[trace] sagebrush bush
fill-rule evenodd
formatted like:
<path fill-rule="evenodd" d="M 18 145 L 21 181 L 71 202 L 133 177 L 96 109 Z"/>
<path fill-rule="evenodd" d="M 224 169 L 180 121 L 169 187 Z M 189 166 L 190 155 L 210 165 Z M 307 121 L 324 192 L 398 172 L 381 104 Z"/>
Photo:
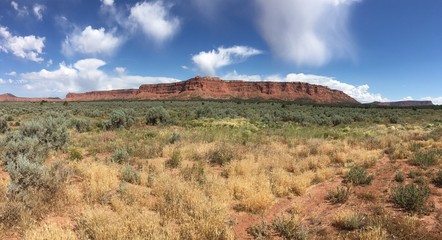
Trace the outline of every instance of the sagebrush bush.
<path fill-rule="evenodd" d="M 123 181 L 134 184 L 139 184 L 141 180 L 140 173 L 131 166 L 129 165 L 128 165 L 123 168 L 121 173 Z"/>
<path fill-rule="evenodd" d="M 135 122 L 135 111 L 132 109 L 116 109 L 118 110 L 113 110 L 110 114 L 110 119 L 107 121 L 103 123 L 103 127 L 107 130 L 111 130 L 121 128 L 128 128 L 132 126 Z"/>
<path fill-rule="evenodd" d="M 165 108 L 161 106 L 157 106 L 159 107 L 153 107 L 148 109 L 146 113 L 146 117 L 145 122 L 147 125 L 155 125 L 167 123 L 170 119 L 170 115 L 169 114 Z"/>
<path fill-rule="evenodd" d="M 92 125 L 90 120 L 84 119 L 74 118 L 76 119 L 72 119 L 70 124 L 75 128 L 77 132 L 81 133 L 90 131 Z"/>
<path fill-rule="evenodd" d="M 234 156 L 233 150 L 228 147 L 224 146 L 219 146 L 217 147 L 208 153 L 208 162 L 214 165 L 221 165 L 221 166 L 225 165 L 233 160 Z"/>
<path fill-rule="evenodd" d="M 423 185 L 418 185 L 411 183 L 413 184 L 408 184 L 404 186 L 399 186 L 391 188 L 392 199 L 395 204 L 401 208 L 407 211 L 412 212 L 420 212 L 425 210 L 427 200 L 430 194 L 430 190 L 429 186 L 425 184 Z"/>
<path fill-rule="evenodd" d="M 116 149 L 113 154 L 111 160 L 116 163 L 120 164 L 124 163 L 128 161 L 130 156 L 126 149 Z"/>
<path fill-rule="evenodd" d="M 48 148 L 40 143 L 40 140 L 35 137 L 26 137 L 18 132 L 11 132 L 7 134 L 7 135 L 3 143 L 2 143 L 4 147 L 2 153 L 2 159 L 5 164 L 16 161 L 18 156 L 22 156 L 31 161 L 36 162 L 43 162 L 48 154 Z"/>
<path fill-rule="evenodd" d="M 346 178 L 347 182 L 351 183 L 355 185 L 369 185 L 371 182 L 373 178 L 373 177 L 368 175 L 367 171 L 365 168 L 358 166 L 354 166 L 356 167 L 352 167 L 348 173 Z"/>
<path fill-rule="evenodd" d="M 0 120 L 0 133 L 4 133 L 9 130 L 9 127 L 7 121 L 4 117 L 1 117 Z"/>
<path fill-rule="evenodd" d="M 67 131 L 64 118 L 58 118 L 48 117 L 43 121 L 35 121 L 25 122 L 21 125 L 20 129 L 20 133 L 25 137 L 36 137 L 44 147 L 45 146 L 50 149 L 60 150 L 67 144 L 68 140 L 68 131 Z"/>

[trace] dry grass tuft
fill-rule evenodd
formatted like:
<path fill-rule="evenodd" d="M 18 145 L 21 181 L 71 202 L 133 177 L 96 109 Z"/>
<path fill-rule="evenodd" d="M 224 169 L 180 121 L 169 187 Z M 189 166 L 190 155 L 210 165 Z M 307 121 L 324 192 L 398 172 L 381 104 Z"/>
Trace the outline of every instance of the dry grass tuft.
<path fill-rule="evenodd" d="M 32 228 L 25 232 L 24 239 L 29 240 L 45 240 L 49 239 L 56 240 L 74 240 L 78 239 L 76 235 L 72 230 L 66 229 L 61 228 L 61 227 L 54 223 L 47 223 L 40 226 L 36 226 Z"/>

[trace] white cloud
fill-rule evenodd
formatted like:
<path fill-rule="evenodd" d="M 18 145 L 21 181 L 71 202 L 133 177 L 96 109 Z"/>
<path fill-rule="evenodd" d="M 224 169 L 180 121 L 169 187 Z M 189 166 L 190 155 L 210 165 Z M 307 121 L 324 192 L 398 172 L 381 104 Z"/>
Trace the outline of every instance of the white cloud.
<path fill-rule="evenodd" d="M 154 2 L 148 2 L 138 3 L 130 9 L 130 13 L 129 20 L 134 23 L 136 27 L 139 27 L 148 38 L 152 39 L 155 43 L 160 44 L 170 39 L 178 32 L 180 25 L 180 21 L 176 16 L 171 16 L 170 11 L 170 6 L 165 6 L 162 1 L 156 1 Z"/>
<path fill-rule="evenodd" d="M 52 65 L 53 64 L 53 60 L 51 59 L 50 58 L 47 62 L 46 66 L 48 67 Z"/>
<path fill-rule="evenodd" d="M 113 6 L 114 2 L 114 0 L 101 0 L 102 3 L 107 6 Z"/>
<path fill-rule="evenodd" d="M 93 58 L 79 60 L 72 65 L 67 65 L 62 61 L 57 69 L 51 71 L 44 69 L 40 71 L 21 74 L 21 79 L 18 81 L 21 83 L 23 94 L 29 96 L 42 97 L 53 96 L 64 97 L 67 92 L 81 92 L 97 90 L 129 89 L 138 88 L 141 84 L 152 83 L 162 83 L 175 82 L 179 81 L 178 79 L 162 77 L 151 77 L 126 75 L 125 72 L 107 73 L 101 69 L 107 63 L 99 59 Z M 118 67 L 121 70 L 125 68 Z"/>
<path fill-rule="evenodd" d="M 6 74 L 6 75 L 11 76 L 15 76 L 18 74 L 14 71 L 11 72 L 7 73 Z"/>
<path fill-rule="evenodd" d="M 326 86 L 332 89 L 340 90 L 357 100 L 364 103 L 376 101 L 388 101 L 388 99 L 383 97 L 379 94 L 371 93 L 367 84 L 359 86 L 356 86 L 342 82 L 341 82 L 330 77 L 317 75 L 298 73 L 300 74 L 291 73 L 283 77 L 276 75 L 265 76 L 257 75 L 241 75 L 234 71 L 224 76 L 223 75 L 223 79 L 230 80 L 235 80 L 254 81 L 258 82 L 262 81 L 285 82 L 304 82 L 312 84 Z"/>
<path fill-rule="evenodd" d="M 217 69 L 226 66 L 243 61 L 252 56 L 254 56 L 262 53 L 261 51 L 250 47 L 244 46 L 234 46 L 229 48 L 219 47 L 218 49 L 207 52 L 202 51 L 198 54 L 193 56 L 192 60 L 197 66 L 202 73 L 210 75 L 215 75 Z"/>
<path fill-rule="evenodd" d="M 38 55 L 43 54 L 43 49 L 45 46 L 44 42 L 46 37 L 37 37 L 33 35 L 25 36 L 24 37 L 20 36 L 14 36 L 10 33 L 6 27 L 0 26 L 0 51 L 7 52 L 5 53 L 12 52 L 16 56 L 25 59 L 38 62 L 45 60 Z"/>
<path fill-rule="evenodd" d="M 66 37 L 62 47 L 63 53 L 66 55 L 71 55 L 75 52 L 94 55 L 99 54 L 110 54 L 114 52 L 123 42 L 121 38 L 114 36 L 114 31 L 108 32 L 103 28 L 95 29 L 88 25 L 83 31 L 74 30 L 74 31 L 71 35 Z"/>
<path fill-rule="evenodd" d="M 33 12 L 35 16 L 36 16 L 38 20 L 42 20 L 43 18 L 43 14 L 41 13 L 45 10 L 45 6 L 40 4 L 35 4 L 33 7 Z"/>
<path fill-rule="evenodd" d="M 0 78 L 0 85 L 3 84 L 7 83 L 6 82 L 6 81 Z"/>
<path fill-rule="evenodd" d="M 272 1 L 264 0 L 255 0 L 259 10 L 259 14 L 256 18 L 261 34 L 272 50 L 274 54 L 286 61 L 299 65 L 320 66 L 325 64 L 334 57 L 341 56 L 352 55 L 352 44 L 349 37 L 347 26 L 349 11 L 352 4 L 358 0 L 316 0 L 312 1 L 298 0 L 276 0 Z"/>
<path fill-rule="evenodd" d="M 435 104 L 438 105 L 442 105 L 442 97 L 425 97 L 420 100 L 432 101 L 434 105 Z"/>
<path fill-rule="evenodd" d="M 18 16 L 22 17 L 25 16 L 29 15 L 29 13 L 26 7 L 27 6 L 20 7 L 18 3 L 14 1 L 11 1 L 11 5 L 16 12 L 17 12 Z"/>
<path fill-rule="evenodd" d="M 126 72 L 126 68 L 122 67 L 116 67 L 115 70 L 116 73 L 120 75 L 125 73 Z"/>

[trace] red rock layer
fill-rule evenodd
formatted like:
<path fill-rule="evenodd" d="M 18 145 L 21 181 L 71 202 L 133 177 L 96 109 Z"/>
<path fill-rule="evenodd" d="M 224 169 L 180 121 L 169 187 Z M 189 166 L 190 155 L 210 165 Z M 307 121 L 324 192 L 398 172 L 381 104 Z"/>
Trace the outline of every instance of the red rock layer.
<path fill-rule="evenodd" d="M 148 84 L 140 86 L 139 89 L 104 91 L 97 91 L 82 93 L 69 93 L 66 97 L 66 101 L 92 101 L 103 100 L 126 99 L 175 99 L 179 100 L 200 99 L 253 99 L 290 101 L 303 100 L 326 104 L 346 103 L 353 104 L 358 104 L 358 102 L 341 91 L 329 89 L 327 87 L 298 82 L 261 82 L 227 81 L 218 78 L 206 77 L 196 77 L 185 81 L 167 84 Z"/>
<path fill-rule="evenodd" d="M 11 94 L 7 93 L 5 94 L 1 94 L 0 97 L 0 102 L 39 102 L 43 101 L 52 102 L 57 102 L 62 101 L 61 99 L 57 98 L 29 98 L 17 97 Z"/>

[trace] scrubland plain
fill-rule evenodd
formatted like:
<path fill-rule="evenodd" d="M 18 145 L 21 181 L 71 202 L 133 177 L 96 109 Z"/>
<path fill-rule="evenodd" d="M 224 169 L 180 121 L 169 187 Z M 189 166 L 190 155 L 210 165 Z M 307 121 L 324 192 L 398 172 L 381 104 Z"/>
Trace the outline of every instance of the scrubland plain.
<path fill-rule="evenodd" d="M 322 106 L 275 102 L 229 101 L 112 101 L 108 102 L 30 103 L 1 103 L 0 108 L 0 239 L 367 239 L 442 239 L 442 192 L 442 108 L 384 108 L 365 106 Z"/>

